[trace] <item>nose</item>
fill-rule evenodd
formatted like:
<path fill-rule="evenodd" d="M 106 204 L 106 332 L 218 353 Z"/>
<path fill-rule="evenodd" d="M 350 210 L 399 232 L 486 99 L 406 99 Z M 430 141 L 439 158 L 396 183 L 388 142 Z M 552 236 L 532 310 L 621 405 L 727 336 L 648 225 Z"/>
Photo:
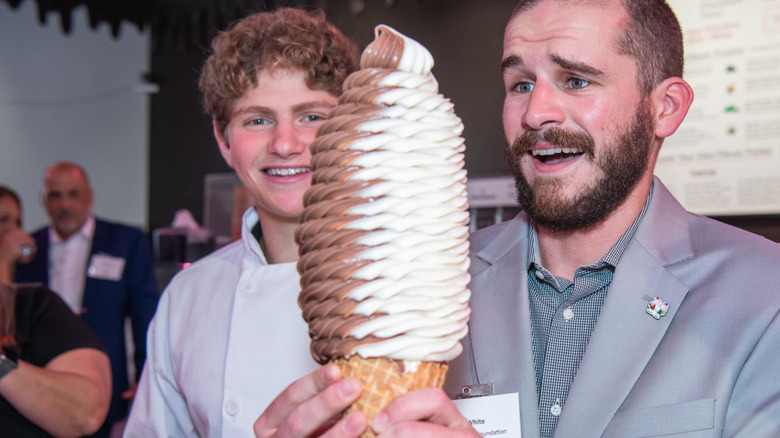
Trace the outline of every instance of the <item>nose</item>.
<path fill-rule="evenodd" d="M 273 134 L 273 138 L 270 145 L 270 152 L 280 157 L 285 158 L 301 154 L 309 146 L 303 137 L 303 129 L 297 126 L 291 121 L 279 121 L 276 126 Z"/>
<path fill-rule="evenodd" d="M 554 88 L 542 82 L 537 82 L 530 93 L 522 118 L 523 123 L 528 130 L 540 130 L 549 125 L 554 125 L 563 123 L 565 116 L 559 95 Z"/>
<path fill-rule="evenodd" d="M 73 200 L 66 196 L 64 196 L 54 203 L 53 210 L 59 215 L 67 215 L 72 211 L 74 202 Z"/>
<path fill-rule="evenodd" d="M 60 210 L 68 207 L 70 203 L 67 194 L 61 194 L 54 196 L 47 194 L 47 201 L 50 207 L 56 210 Z"/>
<path fill-rule="evenodd" d="M 72 208 L 78 204 L 82 198 L 83 194 L 81 191 L 69 191 L 62 194 L 59 199 L 59 204 L 60 208 L 68 208 L 68 209 Z"/>

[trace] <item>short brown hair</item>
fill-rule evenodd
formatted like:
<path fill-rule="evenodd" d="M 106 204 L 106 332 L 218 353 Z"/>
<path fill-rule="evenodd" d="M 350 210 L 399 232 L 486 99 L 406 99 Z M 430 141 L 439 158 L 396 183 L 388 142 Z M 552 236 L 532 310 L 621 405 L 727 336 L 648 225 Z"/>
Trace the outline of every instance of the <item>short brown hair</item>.
<path fill-rule="evenodd" d="M 21 203 L 20 199 L 18 195 L 15 191 L 8 187 L 0 185 L 0 198 L 7 197 L 11 198 L 21 211 Z"/>
<path fill-rule="evenodd" d="M 257 76 L 262 70 L 279 68 L 301 70 L 306 73 L 306 85 L 313 90 L 326 91 L 338 97 L 342 91 L 342 83 L 348 74 L 356 70 L 359 64 L 359 55 L 356 45 L 325 19 L 324 12 L 319 10 L 311 12 L 293 8 L 280 8 L 273 11 L 255 13 L 236 22 L 227 30 L 218 33 L 212 42 L 212 50 L 201 71 L 199 87 L 203 97 L 204 110 L 216 122 L 219 132 L 223 132 L 231 118 L 235 103 L 244 93 L 257 85 Z"/>
<path fill-rule="evenodd" d="M 648 96 L 654 87 L 669 77 L 682 77 L 684 66 L 684 55 L 682 31 L 676 16 L 665 0 L 616 0 L 616 3 L 623 6 L 628 18 L 626 27 L 614 43 L 617 52 L 634 58 L 637 66 L 637 81 L 641 92 Z M 520 0 L 512 13 L 510 20 L 518 14 L 531 8 L 543 0 Z M 571 2 L 581 2 L 589 0 L 565 0 Z M 609 3 L 602 0 L 598 0 L 602 4 Z"/>

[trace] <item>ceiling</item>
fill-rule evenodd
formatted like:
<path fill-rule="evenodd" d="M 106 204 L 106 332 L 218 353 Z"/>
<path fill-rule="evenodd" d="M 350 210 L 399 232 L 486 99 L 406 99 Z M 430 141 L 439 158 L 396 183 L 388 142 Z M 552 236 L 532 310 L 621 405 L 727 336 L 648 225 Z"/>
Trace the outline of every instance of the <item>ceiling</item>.
<path fill-rule="evenodd" d="M 201 45 L 210 41 L 212 30 L 226 27 L 229 23 L 251 11 L 269 9 L 279 6 L 317 6 L 323 0 L 131 0 L 127 1 L 119 0 L 1 0 L 15 8 L 25 1 L 35 3 L 39 22 L 43 24 L 52 19 L 58 20 L 62 31 L 67 34 L 71 29 L 71 14 L 74 9 L 84 6 L 87 10 L 89 26 L 94 29 L 104 23 L 110 27 L 112 37 L 118 37 L 123 24 L 131 24 L 142 30 L 151 29 L 152 38 L 158 40 L 162 38 L 186 45 Z"/>

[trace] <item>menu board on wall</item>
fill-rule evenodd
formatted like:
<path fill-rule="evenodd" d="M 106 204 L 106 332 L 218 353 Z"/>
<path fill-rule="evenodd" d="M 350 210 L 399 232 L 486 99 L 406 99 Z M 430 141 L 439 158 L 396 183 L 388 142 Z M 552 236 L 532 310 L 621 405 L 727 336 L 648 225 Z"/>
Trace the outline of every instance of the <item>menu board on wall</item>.
<path fill-rule="evenodd" d="M 666 139 L 660 153 L 655 172 L 688 210 L 707 215 L 759 215 L 780 213 L 780 0 L 669 0 L 683 27 L 685 47 L 685 78 L 694 89 L 694 101 L 685 120 L 674 135 Z"/>

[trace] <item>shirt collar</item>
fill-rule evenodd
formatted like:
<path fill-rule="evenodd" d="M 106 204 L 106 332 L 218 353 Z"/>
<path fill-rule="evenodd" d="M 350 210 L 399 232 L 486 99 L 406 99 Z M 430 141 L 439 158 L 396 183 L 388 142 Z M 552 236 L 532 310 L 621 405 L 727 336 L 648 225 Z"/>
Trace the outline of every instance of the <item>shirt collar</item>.
<path fill-rule="evenodd" d="M 259 257 L 261 263 L 266 265 L 268 264 L 266 258 L 258 242 L 251 230 L 257 225 L 259 225 L 259 217 L 254 207 L 251 207 L 245 211 L 242 220 L 242 228 L 241 237 L 244 247 Z"/>
<path fill-rule="evenodd" d="M 94 215 L 89 214 L 85 222 L 79 230 L 71 236 L 68 240 L 69 240 L 75 237 L 79 237 L 87 240 L 91 240 L 94 234 L 95 224 L 96 221 Z M 49 238 L 52 245 L 64 243 L 68 241 L 62 239 L 58 234 L 53 226 L 49 226 Z"/>

